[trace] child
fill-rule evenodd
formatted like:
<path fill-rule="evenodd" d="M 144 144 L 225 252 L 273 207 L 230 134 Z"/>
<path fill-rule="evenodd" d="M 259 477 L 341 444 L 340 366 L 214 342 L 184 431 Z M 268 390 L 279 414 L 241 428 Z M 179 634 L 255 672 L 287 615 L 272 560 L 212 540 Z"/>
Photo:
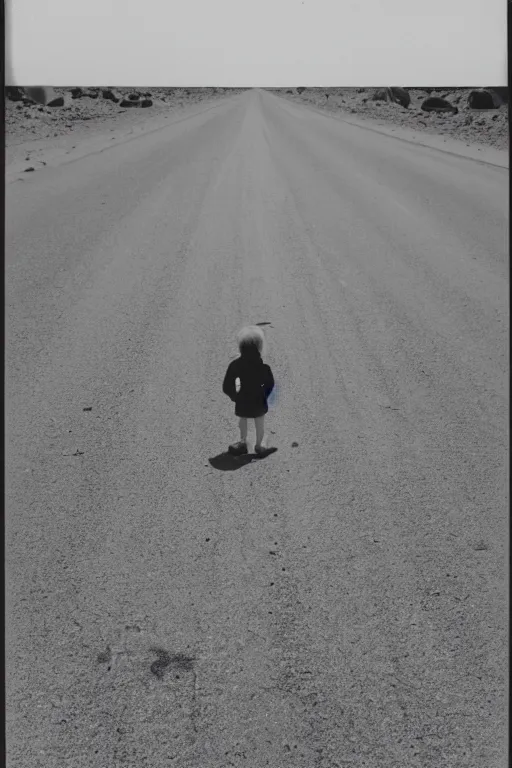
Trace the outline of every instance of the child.
<path fill-rule="evenodd" d="M 223 383 L 223 391 L 236 404 L 235 415 L 239 417 L 240 437 L 240 442 L 229 447 L 229 452 L 236 455 L 248 453 L 247 443 L 248 419 L 255 419 L 256 435 L 255 453 L 261 456 L 266 450 L 264 443 L 264 418 L 268 410 L 267 399 L 274 387 L 274 380 L 272 372 L 268 365 L 264 364 L 261 356 L 265 340 L 262 330 L 257 326 L 250 326 L 242 328 L 238 335 L 238 344 L 241 355 L 229 365 Z M 236 379 L 240 379 L 240 389 L 237 393 L 236 384 Z"/>

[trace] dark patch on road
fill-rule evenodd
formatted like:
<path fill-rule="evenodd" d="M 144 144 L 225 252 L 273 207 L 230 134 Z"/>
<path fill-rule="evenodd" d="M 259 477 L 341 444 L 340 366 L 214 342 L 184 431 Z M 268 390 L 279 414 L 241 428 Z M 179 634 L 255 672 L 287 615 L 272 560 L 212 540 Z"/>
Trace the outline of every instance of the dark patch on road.
<path fill-rule="evenodd" d="M 182 671 L 193 671 L 193 665 L 195 658 L 180 653 L 172 655 L 163 649 L 159 648 L 151 648 L 150 651 L 158 656 L 157 660 L 151 664 L 151 672 L 157 677 L 162 678 L 166 669 L 171 666 L 173 666 Z"/>
<path fill-rule="evenodd" d="M 106 663 L 110 661 L 112 657 L 111 654 L 111 649 L 108 645 L 106 650 L 98 654 L 97 659 L 98 663 Z"/>

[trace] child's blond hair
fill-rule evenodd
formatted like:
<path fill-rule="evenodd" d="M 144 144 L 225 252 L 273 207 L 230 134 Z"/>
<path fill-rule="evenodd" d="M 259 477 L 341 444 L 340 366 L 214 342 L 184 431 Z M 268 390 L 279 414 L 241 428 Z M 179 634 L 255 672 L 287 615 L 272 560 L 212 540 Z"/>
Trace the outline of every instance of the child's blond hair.
<path fill-rule="evenodd" d="M 240 353 L 247 351 L 252 348 L 256 348 L 261 355 L 263 354 L 265 343 L 265 337 L 260 327 L 255 325 L 253 326 L 246 326 L 240 330 L 237 336 L 237 342 Z"/>

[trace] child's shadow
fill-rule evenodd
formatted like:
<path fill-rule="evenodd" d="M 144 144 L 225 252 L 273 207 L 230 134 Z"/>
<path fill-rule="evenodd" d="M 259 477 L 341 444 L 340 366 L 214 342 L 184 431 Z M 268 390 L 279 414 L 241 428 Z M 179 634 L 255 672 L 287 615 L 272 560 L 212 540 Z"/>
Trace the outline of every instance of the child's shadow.
<path fill-rule="evenodd" d="M 246 454 L 239 456 L 234 456 L 228 452 L 224 452 L 208 460 L 211 466 L 218 470 L 225 471 L 235 471 L 252 462 L 253 461 L 260 461 L 269 455 L 277 451 L 277 447 L 270 447 L 263 454 L 259 455 L 255 454 Z"/>

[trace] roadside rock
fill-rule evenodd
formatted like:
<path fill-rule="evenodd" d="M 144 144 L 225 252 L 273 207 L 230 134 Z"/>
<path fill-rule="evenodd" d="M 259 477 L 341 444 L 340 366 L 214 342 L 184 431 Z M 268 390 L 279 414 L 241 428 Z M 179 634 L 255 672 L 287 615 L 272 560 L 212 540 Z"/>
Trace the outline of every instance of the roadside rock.
<path fill-rule="evenodd" d="M 497 94 L 502 104 L 509 104 L 509 87 L 493 87 L 488 89 Z"/>
<path fill-rule="evenodd" d="M 48 105 L 50 101 L 52 101 L 57 98 L 57 94 L 52 88 L 46 87 L 31 86 L 29 87 L 24 87 L 23 89 L 25 96 L 24 101 L 30 103 L 38 103 L 44 105 Z"/>
<path fill-rule="evenodd" d="M 117 95 L 113 90 L 109 89 L 105 89 L 103 90 L 102 91 L 102 98 L 117 103 L 120 101 L 120 96 Z"/>
<path fill-rule="evenodd" d="M 395 101 L 405 108 L 408 108 L 411 102 L 411 98 L 409 92 L 405 89 L 398 87 L 392 87 L 391 91 L 394 101 Z"/>
<path fill-rule="evenodd" d="M 476 90 L 472 90 L 468 96 L 468 105 L 470 109 L 483 109 L 481 110 L 495 109 L 499 108 L 499 97 L 491 92 L 490 90 L 480 89 Z"/>
<path fill-rule="evenodd" d="M 394 100 L 393 94 L 391 88 L 384 88 L 376 89 L 371 96 L 371 101 L 382 101 L 393 102 Z"/>
<path fill-rule="evenodd" d="M 129 99 L 124 99 L 120 102 L 119 106 L 122 108 L 147 108 L 153 106 L 153 99 L 138 99 L 127 98 Z"/>
<path fill-rule="evenodd" d="M 421 105 L 421 110 L 428 112 L 449 112 L 453 114 L 457 114 L 459 109 L 443 98 L 434 96 L 435 97 L 430 97 L 424 100 Z"/>
<path fill-rule="evenodd" d="M 57 96 L 57 97 L 48 102 L 47 106 L 50 107 L 60 107 L 64 106 L 65 101 L 63 96 Z"/>
<path fill-rule="evenodd" d="M 387 88 L 376 89 L 371 96 L 371 101 L 384 101 L 390 103 L 399 103 L 403 108 L 408 108 L 411 102 L 410 94 L 407 90 L 399 87 L 385 87 Z M 357 92 L 361 92 L 359 88 Z"/>
<path fill-rule="evenodd" d="M 23 89 L 18 87 L 12 86 L 7 86 L 5 89 L 6 94 L 6 98 L 11 101 L 18 102 L 24 99 L 25 95 Z"/>

